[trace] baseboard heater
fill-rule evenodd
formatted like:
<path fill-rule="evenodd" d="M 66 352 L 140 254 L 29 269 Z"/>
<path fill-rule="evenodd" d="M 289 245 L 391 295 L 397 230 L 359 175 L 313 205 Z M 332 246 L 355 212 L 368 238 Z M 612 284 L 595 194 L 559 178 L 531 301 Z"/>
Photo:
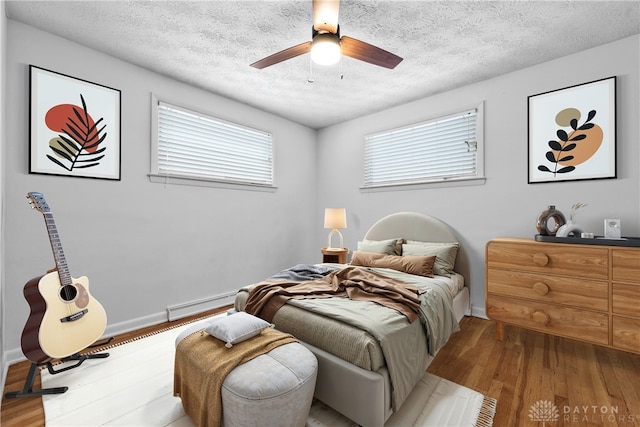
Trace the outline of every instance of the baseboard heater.
<path fill-rule="evenodd" d="M 166 308 L 167 314 L 167 320 L 171 321 L 217 308 L 233 303 L 233 300 L 237 292 L 235 291 L 230 292 L 213 296 L 176 305 L 170 306 Z"/>

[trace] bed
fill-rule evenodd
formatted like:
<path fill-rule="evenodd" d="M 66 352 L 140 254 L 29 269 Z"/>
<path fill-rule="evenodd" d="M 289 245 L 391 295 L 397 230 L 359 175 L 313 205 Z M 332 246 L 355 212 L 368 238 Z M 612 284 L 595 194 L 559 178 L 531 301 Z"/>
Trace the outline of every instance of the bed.
<path fill-rule="evenodd" d="M 437 296 L 439 303 L 429 303 L 431 311 L 436 310 L 436 325 L 424 321 L 409 323 L 393 332 L 393 340 L 381 336 L 374 328 L 378 318 L 384 318 L 393 310 L 368 301 L 352 301 L 347 304 L 355 304 L 348 319 L 344 316 L 324 313 L 321 300 L 290 299 L 275 314 L 272 320 L 276 328 L 295 336 L 316 355 L 319 366 L 315 394 L 316 398 L 362 426 L 382 426 L 394 411 L 398 410 L 415 384 L 419 381 L 437 351 L 455 330 L 439 318 L 453 318 L 456 327 L 461 318 L 470 312 L 468 281 L 464 280 L 469 271 L 466 255 L 453 231 L 439 219 L 419 213 L 401 212 L 384 217 L 375 223 L 367 232 L 359 245 L 360 253 L 381 243 L 399 239 L 395 250 L 405 249 L 406 254 L 413 254 L 417 244 L 428 242 L 428 246 L 441 244 L 447 247 L 456 244 L 457 250 L 450 274 L 445 274 L 435 268 L 433 280 L 383 268 L 370 268 L 374 272 L 419 286 L 428 281 L 434 290 L 427 293 Z M 240 289 L 235 300 L 235 309 L 241 311 L 245 308 L 250 290 L 255 284 Z M 317 264 L 333 271 L 351 267 L 341 264 Z M 351 300 L 344 298 L 327 298 L 331 300 Z M 397 324 L 402 321 L 394 318 L 391 322 Z M 403 365 L 402 371 L 395 365 Z M 435 333 L 424 333 L 425 329 Z"/>

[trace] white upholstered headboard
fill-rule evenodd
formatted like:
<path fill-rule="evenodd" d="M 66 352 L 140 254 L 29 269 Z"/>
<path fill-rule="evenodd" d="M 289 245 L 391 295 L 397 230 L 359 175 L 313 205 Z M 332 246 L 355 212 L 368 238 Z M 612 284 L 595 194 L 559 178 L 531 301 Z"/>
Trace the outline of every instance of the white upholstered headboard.
<path fill-rule="evenodd" d="M 413 212 L 400 212 L 383 217 L 371 226 L 363 238 L 369 240 L 384 240 L 396 238 L 403 238 L 407 240 L 415 240 L 429 242 L 456 242 L 460 243 L 460 239 L 456 236 L 451 228 L 443 222 L 436 218 L 424 214 Z M 461 244 L 456 259 L 455 270 L 465 277 L 465 282 L 468 287 L 469 273 L 469 267 L 467 257 Z"/>

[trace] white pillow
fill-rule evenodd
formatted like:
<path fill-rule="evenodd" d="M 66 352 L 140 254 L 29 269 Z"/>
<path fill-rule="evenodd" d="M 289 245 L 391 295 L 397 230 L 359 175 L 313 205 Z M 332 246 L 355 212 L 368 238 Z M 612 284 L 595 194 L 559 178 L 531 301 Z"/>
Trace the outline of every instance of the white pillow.
<path fill-rule="evenodd" d="M 227 316 L 210 324 L 205 331 L 214 337 L 226 343 L 225 345 L 228 349 L 234 344 L 240 343 L 261 333 L 264 329 L 275 326 L 262 319 L 245 312 L 238 312 Z"/>

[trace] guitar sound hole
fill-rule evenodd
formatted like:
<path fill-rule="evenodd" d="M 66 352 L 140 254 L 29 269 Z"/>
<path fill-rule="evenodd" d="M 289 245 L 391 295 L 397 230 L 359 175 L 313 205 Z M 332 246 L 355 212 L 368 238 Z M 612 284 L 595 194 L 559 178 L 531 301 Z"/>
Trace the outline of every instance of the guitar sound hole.
<path fill-rule="evenodd" d="M 66 285 L 61 288 L 60 295 L 63 301 L 69 302 L 75 299 L 77 295 L 77 290 L 74 286 L 70 285 Z"/>

